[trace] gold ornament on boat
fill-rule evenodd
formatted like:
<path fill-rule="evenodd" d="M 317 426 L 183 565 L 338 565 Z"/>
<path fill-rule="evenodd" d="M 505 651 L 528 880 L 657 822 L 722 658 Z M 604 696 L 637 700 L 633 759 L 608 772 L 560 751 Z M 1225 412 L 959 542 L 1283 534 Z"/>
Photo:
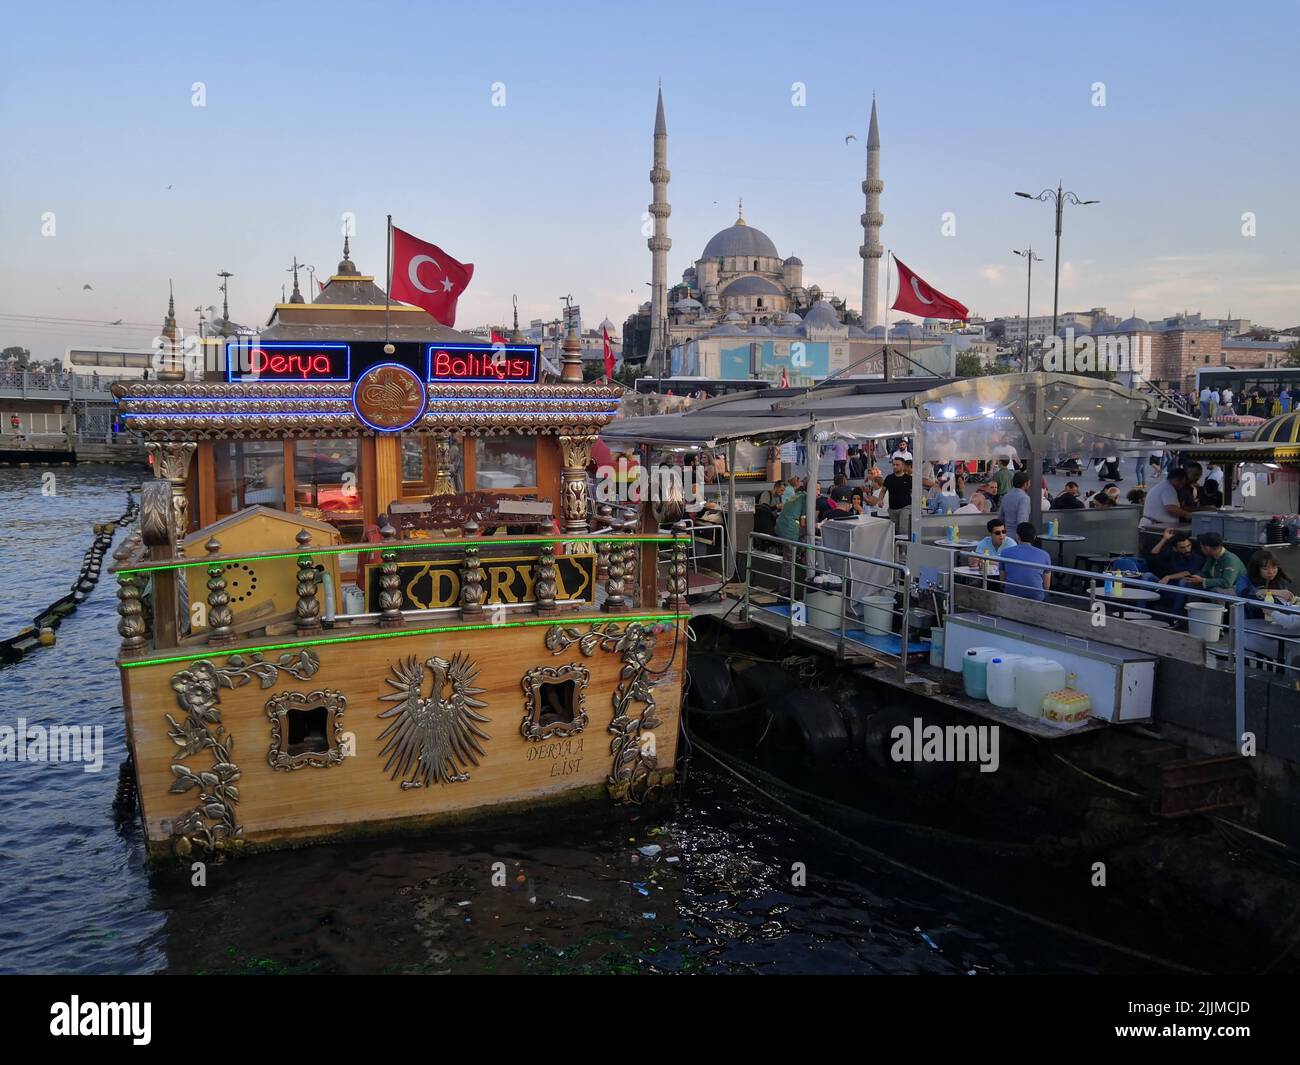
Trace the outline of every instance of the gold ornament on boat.
<path fill-rule="evenodd" d="M 589 669 L 577 664 L 567 664 L 559 667 L 536 667 L 525 673 L 521 683 L 525 696 L 525 710 L 520 730 L 523 737 L 531 741 L 539 741 L 555 737 L 567 737 L 582 732 L 589 720 L 585 707 L 585 693 L 590 677 Z M 568 705 L 561 705 L 565 695 L 562 687 L 568 683 L 573 683 Z"/>
<path fill-rule="evenodd" d="M 487 690 L 473 685 L 479 671 L 464 653 L 456 653 L 450 661 L 436 656 L 421 664 L 415 655 L 390 666 L 393 676 L 385 680 L 396 692 L 380 696 L 381 701 L 398 704 L 378 715 L 381 719 L 394 718 L 377 738 L 384 744 L 379 752 L 392 779 L 407 775 L 400 785 L 404 789 L 469 780 L 466 768 L 471 764 L 477 767 L 485 752 L 479 741 L 491 738 L 477 726 L 490 720 L 476 711 L 488 705 L 475 697 Z M 426 665 L 434 677 L 429 697 L 422 695 Z"/>
<path fill-rule="evenodd" d="M 340 764 L 343 758 L 343 749 L 341 717 L 346 707 L 346 697 L 338 690 L 327 689 L 308 692 L 283 692 L 271 697 L 266 703 L 265 710 L 271 722 L 271 741 L 268 753 L 269 764 L 276 769 L 295 770 L 307 767 L 323 768 Z M 326 716 L 323 736 L 317 738 L 317 743 L 324 743 L 324 749 L 312 749 L 305 742 L 300 750 L 290 749 L 289 742 L 288 713 L 293 712 L 308 712 L 322 710 Z"/>

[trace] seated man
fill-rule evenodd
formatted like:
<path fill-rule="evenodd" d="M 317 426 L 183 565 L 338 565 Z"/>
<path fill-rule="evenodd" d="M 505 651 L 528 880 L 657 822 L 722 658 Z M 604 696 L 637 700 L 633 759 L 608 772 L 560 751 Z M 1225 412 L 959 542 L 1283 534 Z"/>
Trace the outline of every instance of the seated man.
<path fill-rule="evenodd" d="M 1197 539 L 1202 553 L 1206 560 L 1200 573 L 1182 579 L 1183 586 L 1196 587 L 1229 595 L 1244 594 L 1247 584 L 1246 567 L 1239 557 L 1225 548 L 1221 534 L 1211 532 L 1200 534 Z"/>
<path fill-rule="evenodd" d="M 1031 522 L 1023 522 L 1018 525 L 1016 534 L 1019 541 L 1001 552 L 1004 574 L 1004 584 L 1003 591 L 1009 594 L 1041 601 L 1045 600 L 1051 584 L 1051 571 L 1017 563 L 1031 562 L 1049 566 L 1052 557 L 1038 545 L 1037 531 Z"/>
<path fill-rule="evenodd" d="M 1201 571 L 1204 567 L 1204 559 L 1191 535 L 1171 528 L 1166 528 L 1147 557 L 1148 569 L 1153 578 L 1162 584 L 1171 584 Z"/>
<path fill-rule="evenodd" d="M 968 502 L 957 508 L 955 514 L 987 514 L 989 511 L 989 506 L 985 495 L 980 491 L 976 491 L 971 496 Z"/>
<path fill-rule="evenodd" d="M 848 479 L 844 473 L 838 473 L 834 475 L 832 487 L 829 492 L 829 498 L 837 503 L 847 502 L 851 498 L 852 488 L 848 483 Z"/>
<path fill-rule="evenodd" d="M 1015 545 L 1016 541 L 1008 535 L 1006 523 L 1000 518 L 992 518 L 987 524 L 988 534 L 978 544 L 973 554 L 972 558 L 1001 556 L 1006 550 Z"/>

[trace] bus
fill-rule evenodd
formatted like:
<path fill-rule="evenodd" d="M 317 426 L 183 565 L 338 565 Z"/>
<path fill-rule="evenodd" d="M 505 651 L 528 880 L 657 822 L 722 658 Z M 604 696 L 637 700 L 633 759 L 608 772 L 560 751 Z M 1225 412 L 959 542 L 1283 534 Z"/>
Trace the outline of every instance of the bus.
<path fill-rule="evenodd" d="M 1293 397 L 1300 388 L 1300 367 L 1286 367 L 1243 369 L 1232 369 L 1221 367 L 1205 367 L 1196 371 L 1195 399 L 1205 387 L 1222 392 L 1224 388 L 1230 388 L 1235 396 L 1248 397 L 1257 392 L 1269 399 L 1276 398 L 1284 386 Z"/>

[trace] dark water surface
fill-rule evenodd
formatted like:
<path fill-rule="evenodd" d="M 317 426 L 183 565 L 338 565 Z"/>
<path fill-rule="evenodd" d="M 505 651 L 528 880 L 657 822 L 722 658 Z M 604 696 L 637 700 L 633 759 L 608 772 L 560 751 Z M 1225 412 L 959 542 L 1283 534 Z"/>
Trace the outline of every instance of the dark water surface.
<path fill-rule="evenodd" d="M 653 813 L 605 806 L 563 807 L 529 818 L 432 831 L 414 838 L 303 849 L 209 866 L 207 887 L 148 872 L 138 822 L 117 823 L 111 807 L 126 746 L 118 681 L 115 582 L 106 576 L 87 603 L 59 628 L 57 645 L 0 670 L 0 723 L 103 725 L 106 755 L 102 772 L 88 773 L 77 766 L 0 762 L 0 973 L 299 972 L 629 972 L 969 973 L 1129 971 L 1133 963 L 884 866 L 873 867 L 696 759 L 675 807 Z M 0 469 L 0 633 L 12 634 L 72 582 L 91 537 L 90 522 L 119 516 L 127 487 L 149 473 L 139 468 L 55 468 L 57 495 L 41 495 L 41 470 Z M 806 867 L 807 886 L 792 886 L 793 864 Z M 493 887 L 494 863 L 507 883 Z"/>

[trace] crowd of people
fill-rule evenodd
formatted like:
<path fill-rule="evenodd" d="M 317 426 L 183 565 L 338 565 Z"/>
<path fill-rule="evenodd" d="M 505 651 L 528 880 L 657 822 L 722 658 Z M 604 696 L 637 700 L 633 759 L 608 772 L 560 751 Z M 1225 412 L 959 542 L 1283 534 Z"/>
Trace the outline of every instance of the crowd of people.
<path fill-rule="evenodd" d="M 1295 398 L 1284 384 L 1276 394 L 1269 390 L 1253 390 L 1249 393 L 1236 392 L 1230 387 L 1219 389 L 1205 385 L 1197 397 L 1201 421 L 1212 421 L 1222 414 L 1228 413 L 1243 416 L 1252 416 L 1266 419 L 1290 412 L 1295 404 Z"/>

